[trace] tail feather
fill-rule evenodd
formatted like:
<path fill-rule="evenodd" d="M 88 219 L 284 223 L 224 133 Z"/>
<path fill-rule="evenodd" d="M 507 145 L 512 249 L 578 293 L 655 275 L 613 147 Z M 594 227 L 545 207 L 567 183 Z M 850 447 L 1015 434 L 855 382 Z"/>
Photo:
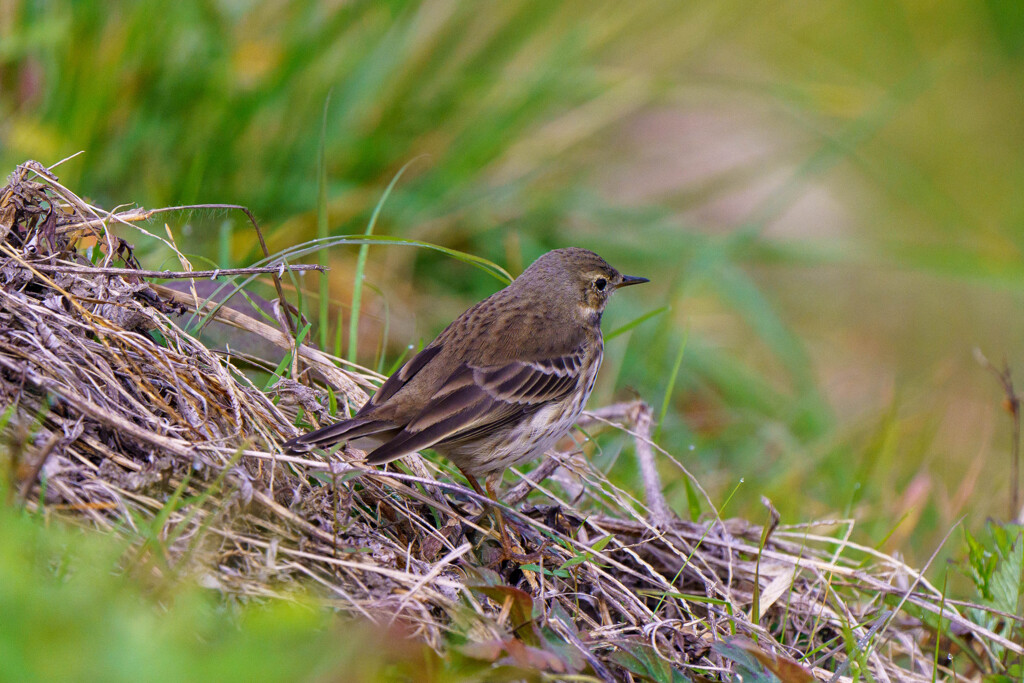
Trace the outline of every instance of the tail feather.
<path fill-rule="evenodd" d="M 394 429 L 394 424 L 382 420 L 366 418 L 351 418 L 326 426 L 314 431 L 299 436 L 284 443 L 282 447 L 285 453 L 297 454 L 309 452 L 315 448 L 326 448 L 336 444 Z"/>

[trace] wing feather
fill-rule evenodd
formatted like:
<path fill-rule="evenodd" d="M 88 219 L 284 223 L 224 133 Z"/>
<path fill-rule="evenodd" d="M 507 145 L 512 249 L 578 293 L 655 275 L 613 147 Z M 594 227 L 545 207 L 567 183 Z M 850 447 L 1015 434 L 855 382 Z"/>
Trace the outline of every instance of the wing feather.
<path fill-rule="evenodd" d="M 580 347 L 571 354 L 537 361 L 523 362 L 516 362 L 496 368 L 488 368 L 478 369 L 474 376 L 477 382 L 498 400 L 524 404 L 545 403 L 563 398 L 576 384 L 578 380 L 584 348 Z"/>
<path fill-rule="evenodd" d="M 365 412 L 385 402 L 401 389 L 441 351 L 442 346 L 438 344 L 423 349 L 403 365 L 401 369 L 394 373 L 385 381 L 360 412 Z"/>

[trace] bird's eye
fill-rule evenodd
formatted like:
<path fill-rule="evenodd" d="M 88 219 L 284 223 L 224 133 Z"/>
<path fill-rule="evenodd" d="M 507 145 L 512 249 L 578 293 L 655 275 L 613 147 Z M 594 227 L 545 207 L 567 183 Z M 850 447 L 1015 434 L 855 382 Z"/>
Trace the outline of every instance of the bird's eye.
<path fill-rule="evenodd" d="M 607 284 L 607 280 L 603 277 L 596 279 L 594 284 L 598 291 L 603 291 Z"/>

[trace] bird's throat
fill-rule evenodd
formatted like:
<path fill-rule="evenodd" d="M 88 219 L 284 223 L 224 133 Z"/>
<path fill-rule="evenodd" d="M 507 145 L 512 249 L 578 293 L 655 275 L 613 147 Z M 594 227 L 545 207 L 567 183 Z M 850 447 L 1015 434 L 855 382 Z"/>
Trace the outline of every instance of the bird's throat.
<path fill-rule="evenodd" d="M 603 310 L 585 305 L 580 305 L 579 308 L 581 319 L 586 323 L 593 326 L 599 326 L 602 318 Z"/>

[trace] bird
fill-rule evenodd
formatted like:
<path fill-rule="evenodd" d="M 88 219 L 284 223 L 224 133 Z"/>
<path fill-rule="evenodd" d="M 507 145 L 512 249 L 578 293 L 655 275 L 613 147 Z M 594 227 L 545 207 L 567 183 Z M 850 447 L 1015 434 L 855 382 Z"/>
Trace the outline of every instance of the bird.
<path fill-rule="evenodd" d="M 377 466 L 430 447 L 457 466 L 477 493 L 497 502 L 496 487 L 505 469 L 541 457 L 572 429 L 593 389 L 603 355 L 602 314 L 613 292 L 623 287 L 649 282 L 647 278 L 623 275 L 593 251 L 574 247 L 552 250 L 540 256 L 510 284 L 463 312 L 426 346 L 392 374 L 353 416 L 284 442 L 283 451 L 297 454 L 356 440 L 371 447 L 364 462 Z M 505 557 L 517 559 L 498 508 L 493 507 Z M 480 487 L 479 478 L 485 478 L 486 492 Z"/>

